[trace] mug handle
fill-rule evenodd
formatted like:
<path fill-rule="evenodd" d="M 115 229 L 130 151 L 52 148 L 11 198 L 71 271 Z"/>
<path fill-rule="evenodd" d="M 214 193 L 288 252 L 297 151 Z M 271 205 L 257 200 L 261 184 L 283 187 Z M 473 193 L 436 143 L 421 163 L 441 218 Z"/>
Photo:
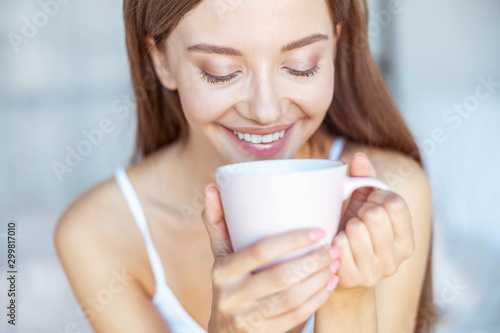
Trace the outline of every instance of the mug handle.
<path fill-rule="evenodd" d="M 366 187 L 375 187 L 384 190 L 390 191 L 389 186 L 384 182 L 378 179 L 369 177 L 350 177 L 346 176 L 346 180 L 344 188 L 343 196 L 343 200 L 345 200 L 351 195 L 353 191 L 359 188 Z"/>

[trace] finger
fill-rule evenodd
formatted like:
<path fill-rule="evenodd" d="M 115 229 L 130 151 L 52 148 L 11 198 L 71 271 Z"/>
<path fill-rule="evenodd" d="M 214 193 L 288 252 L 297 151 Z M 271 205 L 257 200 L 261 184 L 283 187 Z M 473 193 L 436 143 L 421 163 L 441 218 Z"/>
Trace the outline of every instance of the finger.
<path fill-rule="evenodd" d="M 212 253 L 213 253 L 215 259 L 226 256 L 234 251 L 233 250 L 225 221 L 219 193 L 217 189 L 214 185 L 210 184 L 205 189 L 205 206 L 202 212 L 202 219 L 209 235 Z"/>
<path fill-rule="evenodd" d="M 339 252 L 338 248 L 333 246 L 330 252 L 329 247 L 321 247 L 303 256 L 280 263 L 251 276 L 233 288 L 241 292 L 232 292 L 230 298 L 232 304 L 239 304 L 248 303 L 260 298 L 266 297 L 288 289 L 322 270 L 328 269 L 333 260 L 338 258 Z"/>
<path fill-rule="evenodd" d="M 313 232 L 309 229 L 296 229 L 291 231 L 276 235 L 264 238 L 239 250 L 227 257 L 225 262 L 228 279 L 245 275 L 263 266 L 272 262 L 291 251 L 311 245 L 317 242 L 323 242 L 325 233 L 323 230 L 320 234 Z M 320 229 L 311 229 L 314 230 Z"/>
<path fill-rule="evenodd" d="M 394 255 L 394 240 L 392 227 L 390 219 L 386 211 L 383 206 L 370 202 L 366 202 L 359 210 L 357 215 L 364 223 L 368 230 L 375 254 L 384 260 L 391 260 Z"/>
<path fill-rule="evenodd" d="M 373 250 L 373 246 L 371 240 L 370 235 L 366 226 L 358 217 L 354 217 L 347 223 L 345 231 L 356 266 L 359 272 L 365 276 L 369 276 L 372 271 L 372 267 L 377 264 L 377 259 Z"/>
<path fill-rule="evenodd" d="M 322 286 L 319 290 L 305 301 L 299 306 L 285 313 L 269 319 L 265 321 L 257 331 L 258 332 L 269 332 L 288 331 L 309 319 L 313 313 L 314 313 L 322 306 L 323 306 L 330 297 L 332 292 L 325 287 L 327 286 Z M 331 285 L 335 288 L 339 280 L 338 276 L 334 276 L 331 280 Z"/>
<path fill-rule="evenodd" d="M 332 265 L 333 273 L 328 266 L 311 275 L 299 282 L 286 289 L 276 293 L 251 302 L 247 304 L 243 311 L 245 312 L 249 312 L 253 309 L 259 309 L 266 318 L 271 318 L 283 314 L 300 306 L 308 299 L 319 291 L 325 288 L 335 275 L 338 268 L 339 262 L 337 259 Z"/>
<path fill-rule="evenodd" d="M 394 241 L 399 244 L 404 244 L 410 241 L 413 242 L 413 230 L 411 222 L 411 216 L 407 205 L 404 199 L 395 192 L 379 190 L 380 191 L 375 191 L 367 198 L 371 202 L 383 206 L 389 217 L 393 234 Z"/>
<path fill-rule="evenodd" d="M 368 196 L 373 190 L 373 188 L 368 187 L 364 187 L 354 191 L 350 197 L 348 205 L 342 218 L 339 225 L 339 230 L 344 230 L 346 223 L 353 217 L 355 217 L 358 210 L 365 201 Z M 366 155 L 363 153 L 359 152 L 354 155 L 349 168 L 349 172 L 351 177 L 376 177 L 376 172 L 373 166 Z"/>
<path fill-rule="evenodd" d="M 358 270 L 346 235 L 345 231 L 341 231 L 335 236 L 333 240 L 333 244 L 339 248 L 340 254 L 340 264 L 337 275 L 339 276 L 342 285 L 346 287 L 353 285 L 356 285 L 357 281 Z"/>

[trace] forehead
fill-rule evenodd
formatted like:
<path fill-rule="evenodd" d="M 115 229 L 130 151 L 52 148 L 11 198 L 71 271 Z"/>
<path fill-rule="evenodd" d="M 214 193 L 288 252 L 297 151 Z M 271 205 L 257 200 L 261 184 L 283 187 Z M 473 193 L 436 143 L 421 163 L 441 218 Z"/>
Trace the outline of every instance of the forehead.
<path fill-rule="evenodd" d="M 253 51 L 274 49 L 278 50 L 285 44 L 291 41 L 308 36 L 314 33 L 320 33 L 331 36 L 333 31 L 332 23 L 325 0 L 204 0 L 186 15 L 172 32 L 170 37 L 177 42 L 186 46 L 198 43 L 205 43 L 222 44 L 242 50 L 252 49 Z"/>

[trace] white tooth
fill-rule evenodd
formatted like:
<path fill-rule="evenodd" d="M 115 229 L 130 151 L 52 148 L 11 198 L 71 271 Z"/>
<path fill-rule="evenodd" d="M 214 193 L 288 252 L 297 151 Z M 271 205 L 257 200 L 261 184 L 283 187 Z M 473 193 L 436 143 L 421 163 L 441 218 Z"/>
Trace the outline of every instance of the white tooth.
<path fill-rule="evenodd" d="M 262 142 L 265 143 L 269 143 L 273 141 L 273 134 L 268 134 L 270 135 L 266 135 L 262 136 Z"/>
<path fill-rule="evenodd" d="M 233 130 L 233 132 L 236 136 L 237 134 L 237 132 Z"/>
<path fill-rule="evenodd" d="M 259 135 L 244 133 L 233 131 L 239 138 L 248 142 L 257 143 L 270 143 L 278 140 L 282 137 L 283 137 L 285 131 L 277 132 L 272 134 L 264 135 L 263 136 Z"/>
<path fill-rule="evenodd" d="M 261 143 L 262 141 L 262 137 L 263 136 L 259 135 L 252 134 L 251 137 L 251 142 L 254 143 Z"/>

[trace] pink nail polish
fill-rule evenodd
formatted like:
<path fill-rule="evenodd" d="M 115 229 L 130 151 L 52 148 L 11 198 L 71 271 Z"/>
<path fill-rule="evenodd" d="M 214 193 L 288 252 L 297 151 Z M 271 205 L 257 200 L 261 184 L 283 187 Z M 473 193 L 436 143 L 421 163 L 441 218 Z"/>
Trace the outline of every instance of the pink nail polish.
<path fill-rule="evenodd" d="M 328 249 L 329 255 L 330 255 L 332 259 L 334 259 L 338 257 L 340 251 L 339 251 L 338 247 L 334 246 L 332 246 Z"/>
<path fill-rule="evenodd" d="M 214 197 L 215 196 L 217 192 L 215 188 L 212 186 L 210 186 L 209 188 L 208 186 L 207 193 L 206 195 L 212 197 Z"/>
<path fill-rule="evenodd" d="M 328 291 L 332 292 L 335 288 L 337 284 L 339 279 L 338 276 L 334 275 L 327 285 L 326 288 Z"/>
<path fill-rule="evenodd" d="M 339 260 L 336 260 L 330 264 L 329 267 L 330 271 L 334 274 L 336 273 L 339 266 Z"/>
<path fill-rule="evenodd" d="M 323 238 L 325 236 L 326 232 L 322 229 L 316 228 L 318 229 L 311 229 L 309 232 L 309 236 L 311 240 L 319 240 Z"/>

